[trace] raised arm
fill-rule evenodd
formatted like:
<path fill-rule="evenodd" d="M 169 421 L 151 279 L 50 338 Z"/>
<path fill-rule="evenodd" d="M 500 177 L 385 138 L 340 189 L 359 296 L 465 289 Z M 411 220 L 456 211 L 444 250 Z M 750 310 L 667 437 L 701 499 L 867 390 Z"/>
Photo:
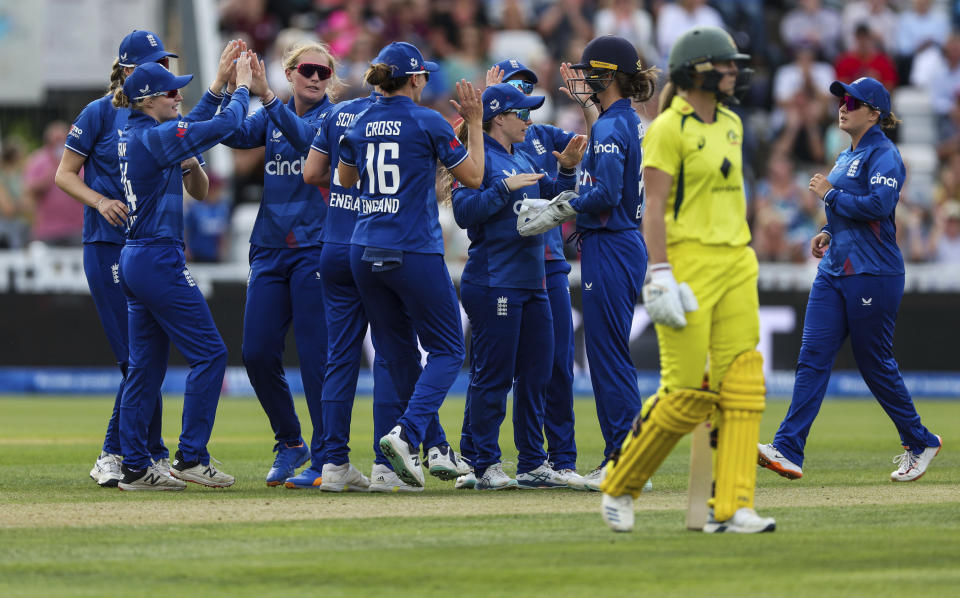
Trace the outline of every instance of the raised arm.
<path fill-rule="evenodd" d="M 468 157 L 450 170 L 451 174 L 465 186 L 476 189 L 482 184 L 484 172 L 484 158 L 482 119 L 483 111 L 481 100 L 481 92 L 464 79 L 456 84 L 459 101 L 450 100 L 451 104 L 455 107 L 463 118 L 468 131 Z"/>
<path fill-rule="evenodd" d="M 215 77 L 208 89 L 203 94 L 195 107 L 185 116 L 185 120 L 196 121 L 203 121 L 212 118 L 215 114 L 223 98 L 222 91 L 234 71 L 234 63 L 240 52 L 246 50 L 245 42 L 238 40 L 230 40 L 222 52 Z"/>

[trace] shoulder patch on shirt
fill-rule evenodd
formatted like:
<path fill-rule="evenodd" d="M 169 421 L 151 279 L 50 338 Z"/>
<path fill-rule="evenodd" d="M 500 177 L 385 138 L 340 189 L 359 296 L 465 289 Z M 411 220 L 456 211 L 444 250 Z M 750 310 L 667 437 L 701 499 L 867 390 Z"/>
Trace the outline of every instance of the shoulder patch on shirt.
<path fill-rule="evenodd" d="M 456 148 L 461 146 L 461 144 L 458 138 L 455 137 L 449 141 L 449 145 L 451 149 L 456 149 Z"/>
<path fill-rule="evenodd" d="M 187 131 L 188 123 L 185 121 L 179 121 L 177 125 L 177 131 L 176 136 L 183 139 Z"/>

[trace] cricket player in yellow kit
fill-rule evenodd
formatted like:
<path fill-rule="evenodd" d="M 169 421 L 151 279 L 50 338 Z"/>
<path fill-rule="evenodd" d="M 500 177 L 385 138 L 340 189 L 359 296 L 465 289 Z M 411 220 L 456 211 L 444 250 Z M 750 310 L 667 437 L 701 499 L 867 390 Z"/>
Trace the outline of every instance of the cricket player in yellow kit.
<path fill-rule="evenodd" d="M 735 101 L 739 63 L 750 57 L 739 53 L 730 35 L 716 27 L 697 27 L 686 32 L 672 47 L 669 60 L 670 81 L 661 98 L 661 113 L 648 130 L 643 141 L 646 202 L 643 230 L 649 253 L 649 279 L 643 290 L 644 303 L 658 333 L 662 377 L 657 394 L 646 402 L 618 455 L 609 462 L 603 487 L 603 517 L 614 531 L 629 531 L 633 526 L 633 500 L 682 436 L 711 417 L 718 431 L 711 516 L 702 531 L 747 533 L 773 531 L 775 520 L 758 516 L 753 508 L 756 467 L 756 438 L 766 399 L 761 357 L 756 348 L 759 338 L 757 279 L 758 266 L 747 222 L 742 167 L 742 121 L 723 102 Z M 709 390 L 700 388 L 705 367 L 709 368 Z"/>

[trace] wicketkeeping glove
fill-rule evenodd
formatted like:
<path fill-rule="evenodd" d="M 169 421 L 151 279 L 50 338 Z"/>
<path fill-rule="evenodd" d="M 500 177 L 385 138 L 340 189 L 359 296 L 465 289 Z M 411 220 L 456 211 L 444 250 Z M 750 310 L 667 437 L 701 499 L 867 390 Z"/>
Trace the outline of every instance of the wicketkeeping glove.
<path fill-rule="evenodd" d="M 645 307 L 652 321 L 657 324 L 669 326 L 675 328 L 682 328 L 686 326 L 685 312 L 693 311 L 699 308 L 695 295 L 687 283 L 677 284 L 669 262 L 650 265 L 648 282 L 643 286 L 642 293 Z"/>
<path fill-rule="evenodd" d="M 564 191 L 549 201 L 541 199 L 524 199 L 518 212 L 517 229 L 520 236 L 531 236 L 543 233 L 563 223 L 576 217 L 576 212 L 568 202 L 579 195 L 572 191 Z"/>

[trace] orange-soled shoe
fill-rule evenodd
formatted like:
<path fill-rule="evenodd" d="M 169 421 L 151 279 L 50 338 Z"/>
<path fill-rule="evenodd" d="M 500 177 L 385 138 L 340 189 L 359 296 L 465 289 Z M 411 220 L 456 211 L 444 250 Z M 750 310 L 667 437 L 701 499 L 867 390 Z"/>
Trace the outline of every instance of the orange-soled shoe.
<path fill-rule="evenodd" d="M 758 444 L 758 464 L 777 473 L 782 476 L 792 480 L 801 478 L 803 474 L 800 466 L 796 465 L 784 456 L 771 444 Z"/>

